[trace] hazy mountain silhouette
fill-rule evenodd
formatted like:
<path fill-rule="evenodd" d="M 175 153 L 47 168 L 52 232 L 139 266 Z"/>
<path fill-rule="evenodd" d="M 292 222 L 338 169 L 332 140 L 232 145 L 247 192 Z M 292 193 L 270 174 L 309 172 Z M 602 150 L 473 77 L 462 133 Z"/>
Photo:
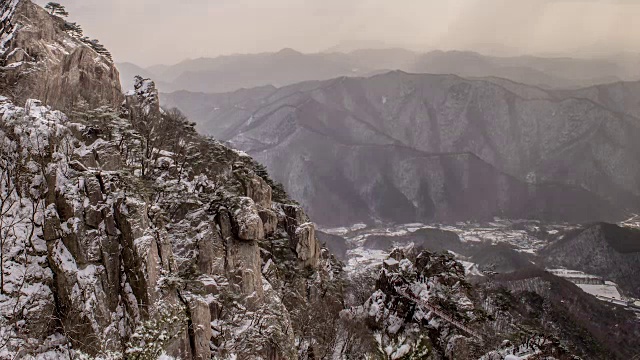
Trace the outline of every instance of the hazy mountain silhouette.
<path fill-rule="evenodd" d="M 640 204 L 640 123 L 636 118 L 610 109 L 585 97 L 584 90 L 558 93 L 498 79 L 472 80 L 450 75 L 416 75 L 397 71 L 368 78 L 340 78 L 327 81 L 306 82 L 281 88 L 264 87 L 225 94 L 196 94 L 185 92 L 162 95 L 165 103 L 182 109 L 197 122 L 200 130 L 232 143 L 236 147 L 246 151 L 268 166 L 272 174 L 299 200 L 307 206 L 317 222 L 335 223 L 373 220 L 394 221 L 452 220 L 498 216 L 529 217 L 576 221 L 611 219 Z"/>
<path fill-rule="evenodd" d="M 155 77 L 161 91 L 168 92 L 182 90 L 211 93 L 234 91 L 238 89 L 269 85 L 280 87 L 310 80 L 325 80 L 342 76 L 369 76 L 392 70 L 401 70 L 414 73 L 454 74 L 466 77 L 497 77 L 550 89 L 569 89 L 624 80 L 637 80 L 640 76 L 639 68 L 631 55 L 618 61 L 602 59 L 545 58 L 529 56 L 507 57 L 488 56 L 466 51 L 434 51 L 423 54 L 399 48 L 386 49 L 366 49 L 347 52 L 327 52 L 311 54 L 304 54 L 291 49 L 286 49 L 272 53 L 234 55 L 186 60 L 174 65 L 158 65 L 143 69 L 125 63 L 119 65 L 123 79 L 128 79 L 140 72 Z"/>

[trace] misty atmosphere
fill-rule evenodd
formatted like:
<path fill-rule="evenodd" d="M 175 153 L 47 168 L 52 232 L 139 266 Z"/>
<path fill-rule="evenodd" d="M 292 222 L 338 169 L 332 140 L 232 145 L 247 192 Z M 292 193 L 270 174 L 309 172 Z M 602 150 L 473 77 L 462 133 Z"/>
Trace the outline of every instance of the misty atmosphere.
<path fill-rule="evenodd" d="M 192 0 L 179 2 L 164 0 L 0 0 L 0 359 L 149 360 L 340 360 L 344 359 L 435 360 L 640 360 L 640 21 L 640 2 L 633 0 L 404 0 L 395 2 L 372 0 Z"/>

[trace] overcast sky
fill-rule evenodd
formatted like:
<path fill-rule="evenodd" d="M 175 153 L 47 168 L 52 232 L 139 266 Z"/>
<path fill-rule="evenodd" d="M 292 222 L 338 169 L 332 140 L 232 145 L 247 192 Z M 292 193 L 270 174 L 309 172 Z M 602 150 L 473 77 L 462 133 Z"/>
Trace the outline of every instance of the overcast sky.
<path fill-rule="evenodd" d="M 171 64 L 187 58 L 210 57 L 224 54 L 266 52 L 288 47 L 304 52 L 322 51 L 342 43 L 373 47 L 402 46 L 418 50 L 441 49 L 479 50 L 485 52 L 501 52 L 542 54 L 549 53 L 640 52 L 640 0 L 59 0 L 71 14 L 70 20 L 80 23 L 88 36 L 98 38 L 113 54 L 117 62 L 129 61 L 143 66 L 162 63 Z M 37 0 L 41 5 L 47 1 Z"/>

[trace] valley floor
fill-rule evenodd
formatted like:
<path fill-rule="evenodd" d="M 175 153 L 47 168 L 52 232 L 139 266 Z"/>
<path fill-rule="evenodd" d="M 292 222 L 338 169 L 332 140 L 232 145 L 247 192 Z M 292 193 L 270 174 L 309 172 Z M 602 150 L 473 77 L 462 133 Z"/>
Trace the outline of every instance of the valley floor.
<path fill-rule="evenodd" d="M 416 234 L 423 230 L 442 230 L 455 233 L 465 249 L 469 247 L 479 249 L 492 246 L 506 246 L 526 256 L 532 266 L 536 264 L 536 256 L 541 249 L 552 242 L 560 240 L 570 231 L 579 229 L 581 225 L 564 223 L 548 224 L 533 220 L 495 219 L 488 223 L 460 222 L 453 224 L 433 224 L 413 223 L 388 226 L 368 226 L 364 224 L 356 224 L 346 227 L 320 229 L 326 233 L 344 238 L 347 246 L 345 262 L 345 271 L 352 275 L 370 271 L 382 265 L 388 259 L 393 248 L 422 247 L 431 248 L 415 240 Z M 622 295 L 617 284 L 605 278 L 570 269 L 546 269 L 548 272 L 572 282 L 585 292 L 607 303 L 625 307 L 638 313 L 640 319 L 640 300 Z M 453 254 L 464 266 L 468 276 L 483 276 L 488 264 L 476 263 L 469 253 L 463 254 L 457 253 L 461 247 L 453 243 L 449 248 L 439 249 Z M 628 219 L 619 223 L 620 226 L 640 228 L 640 215 L 634 215 Z M 368 240 L 373 238 L 384 239 L 386 245 L 371 246 Z"/>

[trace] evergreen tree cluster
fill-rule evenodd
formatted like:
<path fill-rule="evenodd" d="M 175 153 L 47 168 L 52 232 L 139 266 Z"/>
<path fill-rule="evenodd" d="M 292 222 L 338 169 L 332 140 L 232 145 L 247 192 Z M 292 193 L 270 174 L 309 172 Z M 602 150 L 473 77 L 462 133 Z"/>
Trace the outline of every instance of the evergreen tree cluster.
<path fill-rule="evenodd" d="M 66 10 L 64 6 L 59 3 L 55 2 L 50 2 L 46 4 L 45 9 L 52 15 L 58 16 L 61 17 L 67 17 L 69 14 Z"/>
<path fill-rule="evenodd" d="M 83 31 L 81 27 L 81 26 L 74 22 L 71 22 L 65 21 L 64 26 L 64 30 L 73 36 L 79 38 L 83 37 Z"/>
<path fill-rule="evenodd" d="M 91 39 L 87 37 L 82 37 L 80 40 L 91 47 L 91 48 L 99 54 L 107 58 L 109 61 L 113 62 L 113 59 L 111 53 L 107 50 L 105 46 L 100 43 L 97 39 Z"/>
<path fill-rule="evenodd" d="M 83 30 L 80 25 L 74 22 L 64 21 L 64 31 L 75 37 L 80 39 L 81 41 L 89 46 L 100 55 L 106 57 L 109 61 L 114 62 L 111 53 L 96 39 L 91 39 L 88 37 L 84 36 Z M 66 17 L 69 15 L 64 6 L 56 2 L 49 2 L 44 8 L 52 15 L 60 17 Z"/>

